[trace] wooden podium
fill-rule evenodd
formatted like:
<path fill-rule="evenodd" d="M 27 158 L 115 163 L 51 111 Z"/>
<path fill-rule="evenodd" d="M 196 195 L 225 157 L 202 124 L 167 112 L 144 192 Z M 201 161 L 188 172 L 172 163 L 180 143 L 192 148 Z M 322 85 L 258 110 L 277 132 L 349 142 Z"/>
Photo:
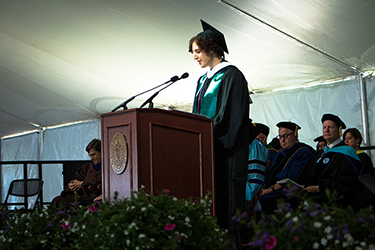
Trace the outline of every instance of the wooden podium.
<path fill-rule="evenodd" d="M 158 109 L 133 109 L 103 114 L 101 116 L 102 150 L 102 170 L 103 198 L 112 201 L 116 190 L 118 194 L 118 200 L 130 196 L 132 190 L 138 190 L 142 185 L 153 194 L 157 194 L 163 189 L 168 189 L 172 195 L 178 198 L 199 197 L 204 197 L 208 190 L 214 192 L 213 124 L 212 120 L 198 115 L 177 111 L 170 111 Z"/>

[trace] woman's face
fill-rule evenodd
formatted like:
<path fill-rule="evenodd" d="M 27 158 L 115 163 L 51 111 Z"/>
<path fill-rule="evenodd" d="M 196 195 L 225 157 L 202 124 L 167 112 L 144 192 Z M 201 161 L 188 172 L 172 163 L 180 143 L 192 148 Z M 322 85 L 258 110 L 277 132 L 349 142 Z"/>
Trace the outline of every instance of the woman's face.
<path fill-rule="evenodd" d="M 347 132 L 344 139 L 345 143 L 349 146 L 352 147 L 357 150 L 359 149 L 359 138 L 356 139 L 350 132 Z"/>
<path fill-rule="evenodd" d="M 194 42 L 192 45 L 193 55 L 194 60 L 197 60 L 201 68 L 210 67 L 212 70 L 213 66 L 212 68 L 213 61 L 213 57 L 209 56 L 203 51 L 200 49 L 198 45 Z"/>
<path fill-rule="evenodd" d="M 320 150 L 323 150 L 326 145 L 326 143 L 322 141 L 318 143 L 317 148 L 318 152 Z"/>

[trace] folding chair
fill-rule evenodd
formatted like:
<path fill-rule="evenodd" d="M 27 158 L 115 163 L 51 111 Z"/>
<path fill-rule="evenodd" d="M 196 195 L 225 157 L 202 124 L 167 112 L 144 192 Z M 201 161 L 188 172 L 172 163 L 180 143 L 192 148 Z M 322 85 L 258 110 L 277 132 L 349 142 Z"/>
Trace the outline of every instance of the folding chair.
<path fill-rule="evenodd" d="M 25 210 L 30 210 L 34 210 L 37 204 L 40 204 L 40 196 L 44 182 L 40 179 L 16 179 L 18 180 L 13 180 L 10 185 L 7 195 L 4 202 L 4 205 L 7 210 L 9 206 L 20 206 L 22 205 Z M 11 196 L 21 197 L 25 198 L 23 202 L 11 202 L 9 201 Z M 31 209 L 28 208 L 29 202 L 29 198 L 35 197 L 36 195 L 36 198 L 35 202 L 32 206 Z"/>

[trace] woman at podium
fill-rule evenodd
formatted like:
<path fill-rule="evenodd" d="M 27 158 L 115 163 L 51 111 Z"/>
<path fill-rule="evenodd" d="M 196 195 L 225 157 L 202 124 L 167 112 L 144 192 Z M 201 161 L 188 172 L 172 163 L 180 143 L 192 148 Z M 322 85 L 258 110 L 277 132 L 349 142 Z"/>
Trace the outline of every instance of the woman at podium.
<path fill-rule="evenodd" d="M 216 212 L 219 226 L 229 229 L 230 234 L 230 238 L 234 238 L 239 237 L 238 228 L 231 219 L 235 214 L 237 209 L 244 210 L 245 204 L 245 190 L 247 171 L 248 145 L 248 133 L 249 105 L 250 101 L 247 81 L 241 71 L 229 62 L 225 60 L 224 53 L 228 53 L 228 49 L 225 41 L 224 35 L 219 31 L 207 23 L 201 20 L 203 31 L 189 40 L 189 52 L 193 54 L 194 60 L 196 60 L 201 68 L 207 68 L 209 71 L 199 78 L 196 90 L 193 109 L 193 113 L 203 115 L 213 120 L 214 126 L 215 160 L 215 186 Z"/>

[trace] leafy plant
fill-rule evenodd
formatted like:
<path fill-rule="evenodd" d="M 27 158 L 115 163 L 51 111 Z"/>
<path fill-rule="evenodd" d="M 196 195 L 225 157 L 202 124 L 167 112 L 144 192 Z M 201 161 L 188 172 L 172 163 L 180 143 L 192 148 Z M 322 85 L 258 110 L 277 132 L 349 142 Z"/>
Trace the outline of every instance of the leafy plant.
<path fill-rule="evenodd" d="M 149 194 L 143 188 L 138 191 L 134 191 L 131 197 L 120 201 L 115 198 L 115 202 L 96 203 L 90 206 L 75 206 L 67 212 L 53 208 L 36 210 L 32 213 L 22 213 L 22 211 L 9 211 L 1 213 L 0 235 L 1 249 L 117 249 L 222 249 L 226 244 L 226 232 L 218 227 L 216 223 L 216 217 L 209 214 L 212 201 L 211 194 L 201 199 L 192 198 L 186 199 L 178 199 L 169 195 L 167 189 L 158 195 Z"/>
<path fill-rule="evenodd" d="M 375 250 L 375 219 L 373 206 L 369 206 L 358 211 L 354 210 L 350 207 L 343 208 L 336 205 L 337 198 L 334 194 L 326 193 L 329 200 L 327 203 L 321 204 L 306 196 L 306 192 L 301 191 L 294 186 L 284 190 L 287 197 L 279 201 L 278 208 L 274 214 L 269 214 L 261 213 L 248 219 L 242 215 L 236 218 L 252 232 L 248 245 L 254 249 L 292 249 L 296 250 L 301 249 L 346 249 L 350 250 L 371 249 Z"/>

